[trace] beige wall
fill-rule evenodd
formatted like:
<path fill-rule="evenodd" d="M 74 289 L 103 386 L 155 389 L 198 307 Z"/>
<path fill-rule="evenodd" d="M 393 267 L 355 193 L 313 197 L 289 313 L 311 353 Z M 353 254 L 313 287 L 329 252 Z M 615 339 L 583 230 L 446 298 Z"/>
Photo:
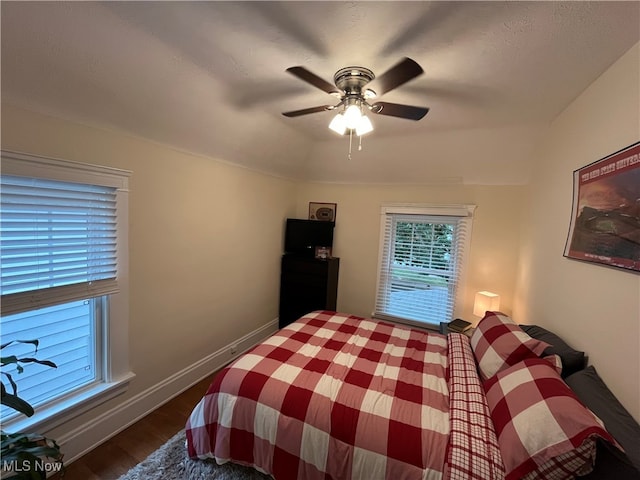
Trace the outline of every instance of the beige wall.
<path fill-rule="evenodd" d="M 609 386 L 635 418 L 640 420 L 640 276 L 635 273 L 562 258 L 572 206 L 572 172 L 577 169 L 640 140 L 640 45 L 636 45 L 593 84 L 556 119 L 547 138 L 542 142 L 536 159 L 529 205 L 523 216 L 524 223 L 522 253 L 515 309 L 518 320 L 549 327 L 560 334 L 575 347 L 586 351 L 592 363 Z"/>
<path fill-rule="evenodd" d="M 284 219 L 295 213 L 295 186 L 292 182 L 177 151 L 138 139 L 35 114 L 3 105 L 2 110 L 2 148 L 29 153 L 133 170 L 130 185 L 130 350 L 131 368 L 137 376 L 127 394 L 91 412 L 89 417 L 128 399 L 276 318 L 278 314 L 279 277 Z M 86 414 L 71 423 L 80 424 L 88 418 Z"/>
<path fill-rule="evenodd" d="M 410 184 L 414 183 L 443 184 L 456 180 L 469 185 L 525 185 L 529 179 L 532 155 L 545 128 L 539 125 L 505 125 L 499 126 L 443 130 L 426 128 L 418 133 L 396 136 L 382 136 L 375 132 L 362 138 L 362 151 L 358 151 L 358 141 L 354 139 L 352 156 L 348 159 L 348 137 L 316 142 L 313 146 L 309 157 L 305 164 L 305 179 L 326 183 L 372 184 L 382 182 L 392 184 Z M 393 159 L 393 168 L 387 168 L 389 158 Z"/>
<path fill-rule="evenodd" d="M 336 227 L 334 234 L 334 255 L 341 258 L 339 279 L 338 310 L 370 317 L 374 307 L 378 260 L 380 227 L 380 208 L 383 203 L 391 203 L 476 204 L 477 208 L 474 217 L 471 245 L 471 254 L 464 295 L 465 303 L 456 314 L 473 321 L 480 320 L 472 315 L 473 297 L 476 291 L 489 290 L 501 295 L 501 310 L 509 314 L 512 308 L 519 241 L 519 225 L 521 213 L 521 200 L 524 186 L 475 186 L 453 185 L 405 186 L 374 186 L 306 183 L 298 185 L 298 218 L 307 218 L 309 201 L 337 203 Z"/>

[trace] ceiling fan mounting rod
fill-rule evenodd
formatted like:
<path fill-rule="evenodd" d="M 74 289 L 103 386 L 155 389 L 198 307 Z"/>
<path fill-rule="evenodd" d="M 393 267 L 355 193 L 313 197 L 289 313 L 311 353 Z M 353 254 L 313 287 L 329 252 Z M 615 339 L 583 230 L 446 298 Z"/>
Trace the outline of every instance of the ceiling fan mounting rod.
<path fill-rule="evenodd" d="M 370 70 L 363 67 L 355 66 L 351 66 L 338 70 L 334 76 L 334 84 L 340 89 L 344 91 L 345 95 L 353 95 L 362 96 L 362 91 L 364 86 L 375 78 L 374 73 Z"/>

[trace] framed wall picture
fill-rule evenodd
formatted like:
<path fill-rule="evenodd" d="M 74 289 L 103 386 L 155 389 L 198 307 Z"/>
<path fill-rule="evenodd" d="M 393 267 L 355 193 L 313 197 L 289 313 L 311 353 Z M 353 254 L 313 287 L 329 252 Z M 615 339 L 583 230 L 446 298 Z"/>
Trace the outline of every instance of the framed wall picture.
<path fill-rule="evenodd" d="M 335 222 L 336 217 L 337 203 L 329 203 L 309 202 L 309 220 L 328 221 Z"/>
<path fill-rule="evenodd" d="M 566 257 L 640 272 L 640 141 L 575 171 L 573 182 L 573 202 L 570 226 L 564 252 Z"/>
<path fill-rule="evenodd" d="M 327 260 L 331 258 L 331 247 L 320 246 L 316 246 L 315 249 L 315 257 L 316 259 Z"/>

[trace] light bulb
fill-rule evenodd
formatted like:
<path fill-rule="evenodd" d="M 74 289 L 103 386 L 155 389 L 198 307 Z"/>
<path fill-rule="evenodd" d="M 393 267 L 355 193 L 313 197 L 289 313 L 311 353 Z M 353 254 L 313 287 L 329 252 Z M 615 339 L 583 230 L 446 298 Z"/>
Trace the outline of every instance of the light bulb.
<path fill-rule="evenodd" d="M 340 135 L 343 135 L 346 131 L 347 128 L 344 115 L 339 113 L 333 119 L 329 124 L 329 128 Z"/>
<path fill-rule="evenodd" d="M 354 104 L 347 107 L 344 114 L 345 123 L 347 128 L 352 129 L 356 128 L 361 117 L 362 116 L 360 110 L 359 106 Z"/>
<path fill-rule="evenodd" d="M 356 127 L 356 134 L 360 136 L 368 133 L 372 131 L 373 131 L 373 126 L 370 120 L 367 116 L 363 115 L 362 116 L 361 118 L 360 118 Z"/>

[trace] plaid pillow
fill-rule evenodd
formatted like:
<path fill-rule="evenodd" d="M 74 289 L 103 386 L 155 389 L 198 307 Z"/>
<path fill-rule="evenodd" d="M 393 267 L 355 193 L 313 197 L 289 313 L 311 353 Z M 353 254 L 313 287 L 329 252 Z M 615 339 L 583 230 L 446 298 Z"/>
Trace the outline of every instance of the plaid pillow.
<path fill-rule="evenodd" d="M 543 357 L 542 358 L 550 363 L 561 376 L 562 378 L 562 369 L 563 365 L 560 356 L 556 354 L 550 354 L 552 355 L 547 355 Z"/>
<path fill-rule="evenodd" d="M 534 339 L 527 334 L 507 316 L 499 312 L 488 312 L 478 324 L 471 338 L 471 344 L 478 366 L 480 375 L 483 380 L 490 378 L 501 370 L 528 358 L 537 358 L 550 345 L 539 340 Z"/>
<path fill-rule="evenodd" d="M 568 479 L 591 472 L 595 460 L 596 438 L 601 437 L 609 441 L 613 440 L 596 416 L 581 403 L 549 362 L 543 359 L 531 358 L 505 369 L 483 383 L 498 439 L 506 472 L 506 480 L 524 479 L 528 480 L 541 479 L 547 480 Z"/>

